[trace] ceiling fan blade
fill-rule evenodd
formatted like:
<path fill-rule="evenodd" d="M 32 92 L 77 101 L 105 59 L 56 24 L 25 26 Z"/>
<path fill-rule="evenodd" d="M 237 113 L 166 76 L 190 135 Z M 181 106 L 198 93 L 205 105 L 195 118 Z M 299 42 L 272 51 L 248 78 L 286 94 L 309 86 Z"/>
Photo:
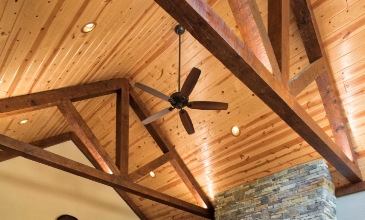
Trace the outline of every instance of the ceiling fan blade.
<path fill-rule="evenodd" d="M 189 102 L 187 106 L 192 109 L 210 110 L 227 110 L 228 108 L 228 103 L 219 102 L 205 101 L 191 101 L 193 102 Z"/>
<path fill-rule="evenodd" d="M 188 134 L 192 134 L 196 132 L 195 131 L 191 120 L 189 115 L 188 115 L 187 111 L 186 111 L 182 109 L 179 112 L 180 118 L 184 127 Z"/>
<path fill-rule="evenodd" d="M 193 67 L 186 79 L 181 89 L 180 94 L 182 96 L 187 97 L 190 95 L 194 88 L 200 76 L 201 70 L 197 68 Z"/>
<path fill-rule="evenodd" d="M 153 115 L 152 115 L 149 117 L 143 120 L 142 123 L 143 124 L 145 125 L 150 123 L 162 117 L 167 114 L 174 109 L 170 107 L 165 109 L 161 111 L 160 111 Z"/>
<path fill-rule="evenodd" d="M 157 97 L 163 100 L 168 101 L 169 101 L 170 97 L 154 89 L 143 84 L 137 82 L 136 84 L 135 82 L 135 87 L 137 87 Z"/>

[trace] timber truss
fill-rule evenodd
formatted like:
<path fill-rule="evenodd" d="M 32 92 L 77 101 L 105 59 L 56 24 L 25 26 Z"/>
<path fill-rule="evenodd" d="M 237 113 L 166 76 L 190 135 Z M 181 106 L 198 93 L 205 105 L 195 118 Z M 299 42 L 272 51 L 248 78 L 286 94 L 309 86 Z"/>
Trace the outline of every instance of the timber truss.
<path fill-rule="evenodd" d="M 242 82 L 346 178 L 352 183 L 362 182 L 362 176 L 358 168 L 351 141 L 329 64 L 325 54 L 315 19 L 308 6 L 306 0 L 269 0 L 268 33 L 266 31 L 255 0 L 228 0 L 243 40 L 239 39 L 232 31 L 204 0 L 155 0 L 162 8 L 187 29 L 190 33 L 194 37 L 221 62 Z M 128 173 L 128 129 L 129 125 L 128 110 L 130 105 L 142 121 L 150 114 L 126 79 L 115 79 L 100 82 L 21 96 L 0 100 L 0 117 L 56 106 L 57 106 L 74 131 L 28 144 L 26 144 L 0 134 L 0 148 L 5 151 L 0 152 L 0 162 L 18 155 L 109 186 L 113 187 L 141 219 L 147 219 L 125 192 L 127 192 L 207 218 L 214 218 L 214 208 L 168 138 L 164 135 L 155 122 L 145 126 L 164 154 L 153 161 L 132 173 Z M 75 108 L 72 102 L 104 95 L 117 93 L 116 136 L 116 164 L 114 164 L 92 132 Z M 133 182 L 168 161 L 172 164 L 188 188 L 197 200 L 200 206 L 194 205 L 139 185 Z M 333 132 L 335 143 L 315 122 L 294 98 L 315 79 Z M 295 77 L 289 80 L 289 14 L 291 6 L 306 50 L 310 65 Z M 41 149 L 71 139 L 94 165 L 96 169 L 84 165 Z"/>
<path fill-rule="evenodd" d="M 192 175 L 170 141 L 163 133 L 155 122 L 145 126 L 164 154 L 161 156 L 131 173 L 128 172 L 129 139 L 129 105 L 141 120 L 151 116 L 132 87 L 126 79 L 113 79 L 105 81 L 37 93 L 0 100 L 0 117 L 56 106 L 74 131 L 43 139 L 29 144 L 21 142 L 1 134 L 0 139 L 0 162 L 18 156 L 22 156 L 29 159 L 112 187 L 141 219 L 148 219 L 126 193 L 130 193 L 207 218 L 213 219 L 214 213 L 214 208 L 202 189 Z M 88 99 L 116 92 L 116 163 L 114 163 L 74 106 L 72 102 Z M 167 162 L 170 162 L 195 198 L 200 206 L 195 205 L 137 184 L 134 182 L 147 175 L 152 170 L 156 169 Z M 71 139 L 84 155 L 88 158 L 95 168 L 90 167 L 42 149 Z"/>
<path fill-rule="evenodd" d="M 356 183 L 362 181 L 362 176 L 358 167 L 352 144 L 341 107 L 341 102 L 333 79 L 333 75 L 328 61 L 314 16 L 309 8 L 306 0 L 292 0 L 288 1 L 276 0 L 268 0 L 268 32 L 266 30 L 257 5 L 256 1 L 246 0 L 228 0 L 230 6 L 243 40 L 242 41 L 204 0 L 155 0 L 164 10 L 178 22 L 185 27 L 187 31 L 220 61 L 228 69 L 269 107 L 351 183 Z M 313 81 L 315 80 L 321 96 L 336 144 L 327 135 L 294 98 Z M 289 15 L 291 6 L 299 31 L 303 41 L 310 65 L 295 77 L 289 80 Z"/>

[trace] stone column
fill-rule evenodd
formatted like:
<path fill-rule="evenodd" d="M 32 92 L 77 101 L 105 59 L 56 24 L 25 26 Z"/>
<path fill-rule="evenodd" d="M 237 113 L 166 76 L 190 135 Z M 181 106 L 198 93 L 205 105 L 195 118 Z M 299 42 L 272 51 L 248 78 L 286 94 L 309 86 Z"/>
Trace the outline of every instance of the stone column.
<path fill-rule="evenodd" d="M 236 219 L 302 219 L 336 219 L 336 198 L 334 194 L 334 188 L 328 168 L 324 160 L 320 159 L 312 162 L 297 166 L 246 184 L 238 186 L 230 190 L 220 193 L 215 196 L 215 220 Z"/>

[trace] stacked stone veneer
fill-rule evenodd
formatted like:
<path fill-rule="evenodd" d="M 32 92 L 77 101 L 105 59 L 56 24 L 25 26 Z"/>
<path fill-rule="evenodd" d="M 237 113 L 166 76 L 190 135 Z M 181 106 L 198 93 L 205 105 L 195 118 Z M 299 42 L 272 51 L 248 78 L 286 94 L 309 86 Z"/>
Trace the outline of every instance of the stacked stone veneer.
<path fill-rule="evenodd" d="M 334 194 L 334 187 L 325 161 L 321 159 L 306 164 L 300 165 L 255 181 L 239 186 L 215 196 L 215 220 L 232 219 L 321 219 L 336 219 L 336 198 Z"/>

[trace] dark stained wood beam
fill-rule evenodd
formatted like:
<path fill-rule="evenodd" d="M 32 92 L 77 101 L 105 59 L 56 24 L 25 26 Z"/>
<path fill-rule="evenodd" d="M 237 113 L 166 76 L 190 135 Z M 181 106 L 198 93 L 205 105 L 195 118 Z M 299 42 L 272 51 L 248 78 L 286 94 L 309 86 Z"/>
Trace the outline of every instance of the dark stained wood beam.
<path fill-rule="evenodd" d="M 91 167 L 66 158 L 25 143 L 16 140 L 0 134 L 0 149 L 5 150 L 13 151 L 24 157 L 37 162 L 62 170 L 88 179 L 106 185 L 152 200 L 194 214 L 207 218 L 213 219 L 214 217 L 211 211 L 184 201 L 175 198 L 126 180 L 120 176 L 109 174 Z"/>
<path fill-rule="evenodd" d="M 129 195 L 124 191 L 120 189 L 116 188 L 114 188 L 115 190 L 119 195 L 126 203 L 132 210 L 140 219 L 141 220 L 148 220 L 148 219 L 138 206 L 137 206 Z"/>
<path fill-rule="evenodd" d="M 248 0 L 227 0 L 230 6 L 239 30 L 244 43 L 253 51 L 258 59 L 276 76 L 279 81 L 281 81 L 281 75 L 279 66 L 272 46 L 262 19 L 261 14 L 258 8 L 256 1 Z"/>
<path fill-rule="evenodd" d="M 362 176 L 360 171 L 356 165 L 347 157 L 299 104 L 294 99 L 291 95 L 281 84 L 262 64 L 254 55 L 254 54 L 232 31 L 205 1 L 201 0 L 155 0 L 162 8 L 181 24 L 207 49 L 241 81 L 308 143 L 340 172 L 346 178 L 353 183 L 362 181 Z"/>
<path fill-rule="evenodd" d="M 335 195 L 336 197 L 340 197 L 356 193 L 360 192 L 365 191 L 365 183 L 364 181 L 362 182 L 356 183 L 341 187 L 336 189 L 335 191 Z"/>
<path fill-rule="evenodd" d="M 68 141 L 72 139 L 72 132 L 67 132 L 58 135 L 40 140 L 30 143 L 31 145 L 39 147 L 43 149 Z M 13 152 L 7 151 L 1 151 L 0 154 L 0 162 L 2 162 L 19 156 L 18 154 Z"/>
<path fill-rule="evenodd" d="M 290 57 L 289 52 L 289 36 L 290 14 L 290 2 L 286 0 L 268 0 L 268 35 L 278 64 L 281 71 L 281 81 L 284 87 L 289 91 L 289 61 Z"/>
<path fill-rule="evenodd" d="M 290 0 L 290 4 L 293 11 L 294 17 L 295 17 L 298 28 L 300 34 L 306 51 L 310 62 L 311 63 L 317 60 L 322 57 L 322 53 L 313 23 L 310 11 L 309 10 L 307 5 L 306 0 Z"/>
<path fill-rule="evenodd" d="M 128 175 L 128 168 L 129 162 L 128 164 L 129 152 L 129 85 L 128 81 L 124 79 L 122 85 L 122 89 L 117 91 L 116 110 L 116 164 L 120 171 L 121 176 L 127 179 Z"/>
<path fill-rule="evenodd" d="M 164 135 L 162 131 L 159 127 L 156 122 L 152 122 L 152 123 L 145 125 L 146 128 L 158 146 L 159 146 L 163 153 L 171 152 L 173 156 L 174 160 L 171 160 L 171 164 L 172 164 L 183 181 L 193 195 L 200 205 L 205 206 L 214 214 L 214 208 L 209 199 L 206 195 L 185 164 L 178 153 L 176 152 L 175 147 L 168 138 Z M 135 91 L 131 85 L 130 87 L 130 105 L 137 115 L 141 121 L 150 116 L 151 115 Z"/>
<path fill-rule="evenodd" d="M 73 102 L 96 97 L 110 94 L 114 93 L 118 90 L 121 89 L 122 81 L 121 79 L 113 79 L 99 82 L 82 85 L 73 86 L 54 90 L 13 97 L 8 98 L 4 99 L 0 99 L 0 118 L 31 111 L 38 110 L 54 106 L 56 106 L 58 102 L 69 100 Z"/>
<path fill-rule="evenodd" d="M 307 54 L 310 63 L 314 62 L 320 58 L 323 57 L 326 70 L 320 76 L 316 78 L 316 81 L 322 100 L 331 128 L 335 142 L 340 149 L 345 153 L 350 160 L 357 164 L 356 156 L 350 134 L 347 126 L 345 113 L 342 109 L 341 99 L 339 97 L 339 93 L 336 86 L 326 54 L 315 17 L 311 10 L 309 8 L 306 0 L 291 0 L 290 2 L 294 16 L 296 19 L 299 31 L 301 35 Z"/>
<path fill-rule="evenodd" d="M 79 149 L 88 159 L 93 165 L 96 169 L 102 170 L 102 168 L 98 160 L 95 159 L 89 150 L 79 138 L 78 136 L 73 133 L 72 132 L 71 138 L 72 136 L 72 140 L 74 143 Z M 137 205 L 136 205 L 127 193 L 120 189 L 116 188 L 113 189 L 119 194 L 119 195 L 127 204 L 141 220 L 147 220 L 147 218 Z M 113 173 L 119 173 L 115 170 L 112 170 Z"/>
<path fill-rule="evenodd" d="M 76 134 L 72 132 L 71 139 L 72 141 L 76 146 L 83 154 L 91 163 L 96 169 L 103 170 L 101 165 L 104 163 L 100 163 L 100 158 L 99 161 L 94 158 L 93 155 L 82 141 Z"/>
<path fill-rule="evenodd" d="M 117 170 L 114 163 L 110 158 L 107 153 L 102 146 L 77 110 L 70 101 L 62 101 L 57 106 L 60 111 L 67 121 L 73 130 L 75 134 L 79 137 L 82 142 L 87 148 L 92 155 L 92 157 L 96 159 L 104 171 L 108 173 L 112 173 L 112 169 Z"/>
<path fill-rule="evenodd" d="M 325 71 L 326 71 L 326 68 L 324 64 L 324 60 L 321 58 L 316 61 L 312 63 L 298 74 L 292 78 L 290 80 L 290 85 L 289 90 L 293 97 L 295 97 L 299 94 L 310 84 L 319 76 Z"/>
<path fill-rule="evenodd" d="M 166 153 L 152 161 L 141 167 L 133 172 L 129 174 L 129 180 L 133 182 L 134 182 L 142 178 L 147 175 L 152 171 L 158 168 L 164 164 L 172 160 L 173 158 L 173 156 L 171 152 L 168 152 Z"/>

